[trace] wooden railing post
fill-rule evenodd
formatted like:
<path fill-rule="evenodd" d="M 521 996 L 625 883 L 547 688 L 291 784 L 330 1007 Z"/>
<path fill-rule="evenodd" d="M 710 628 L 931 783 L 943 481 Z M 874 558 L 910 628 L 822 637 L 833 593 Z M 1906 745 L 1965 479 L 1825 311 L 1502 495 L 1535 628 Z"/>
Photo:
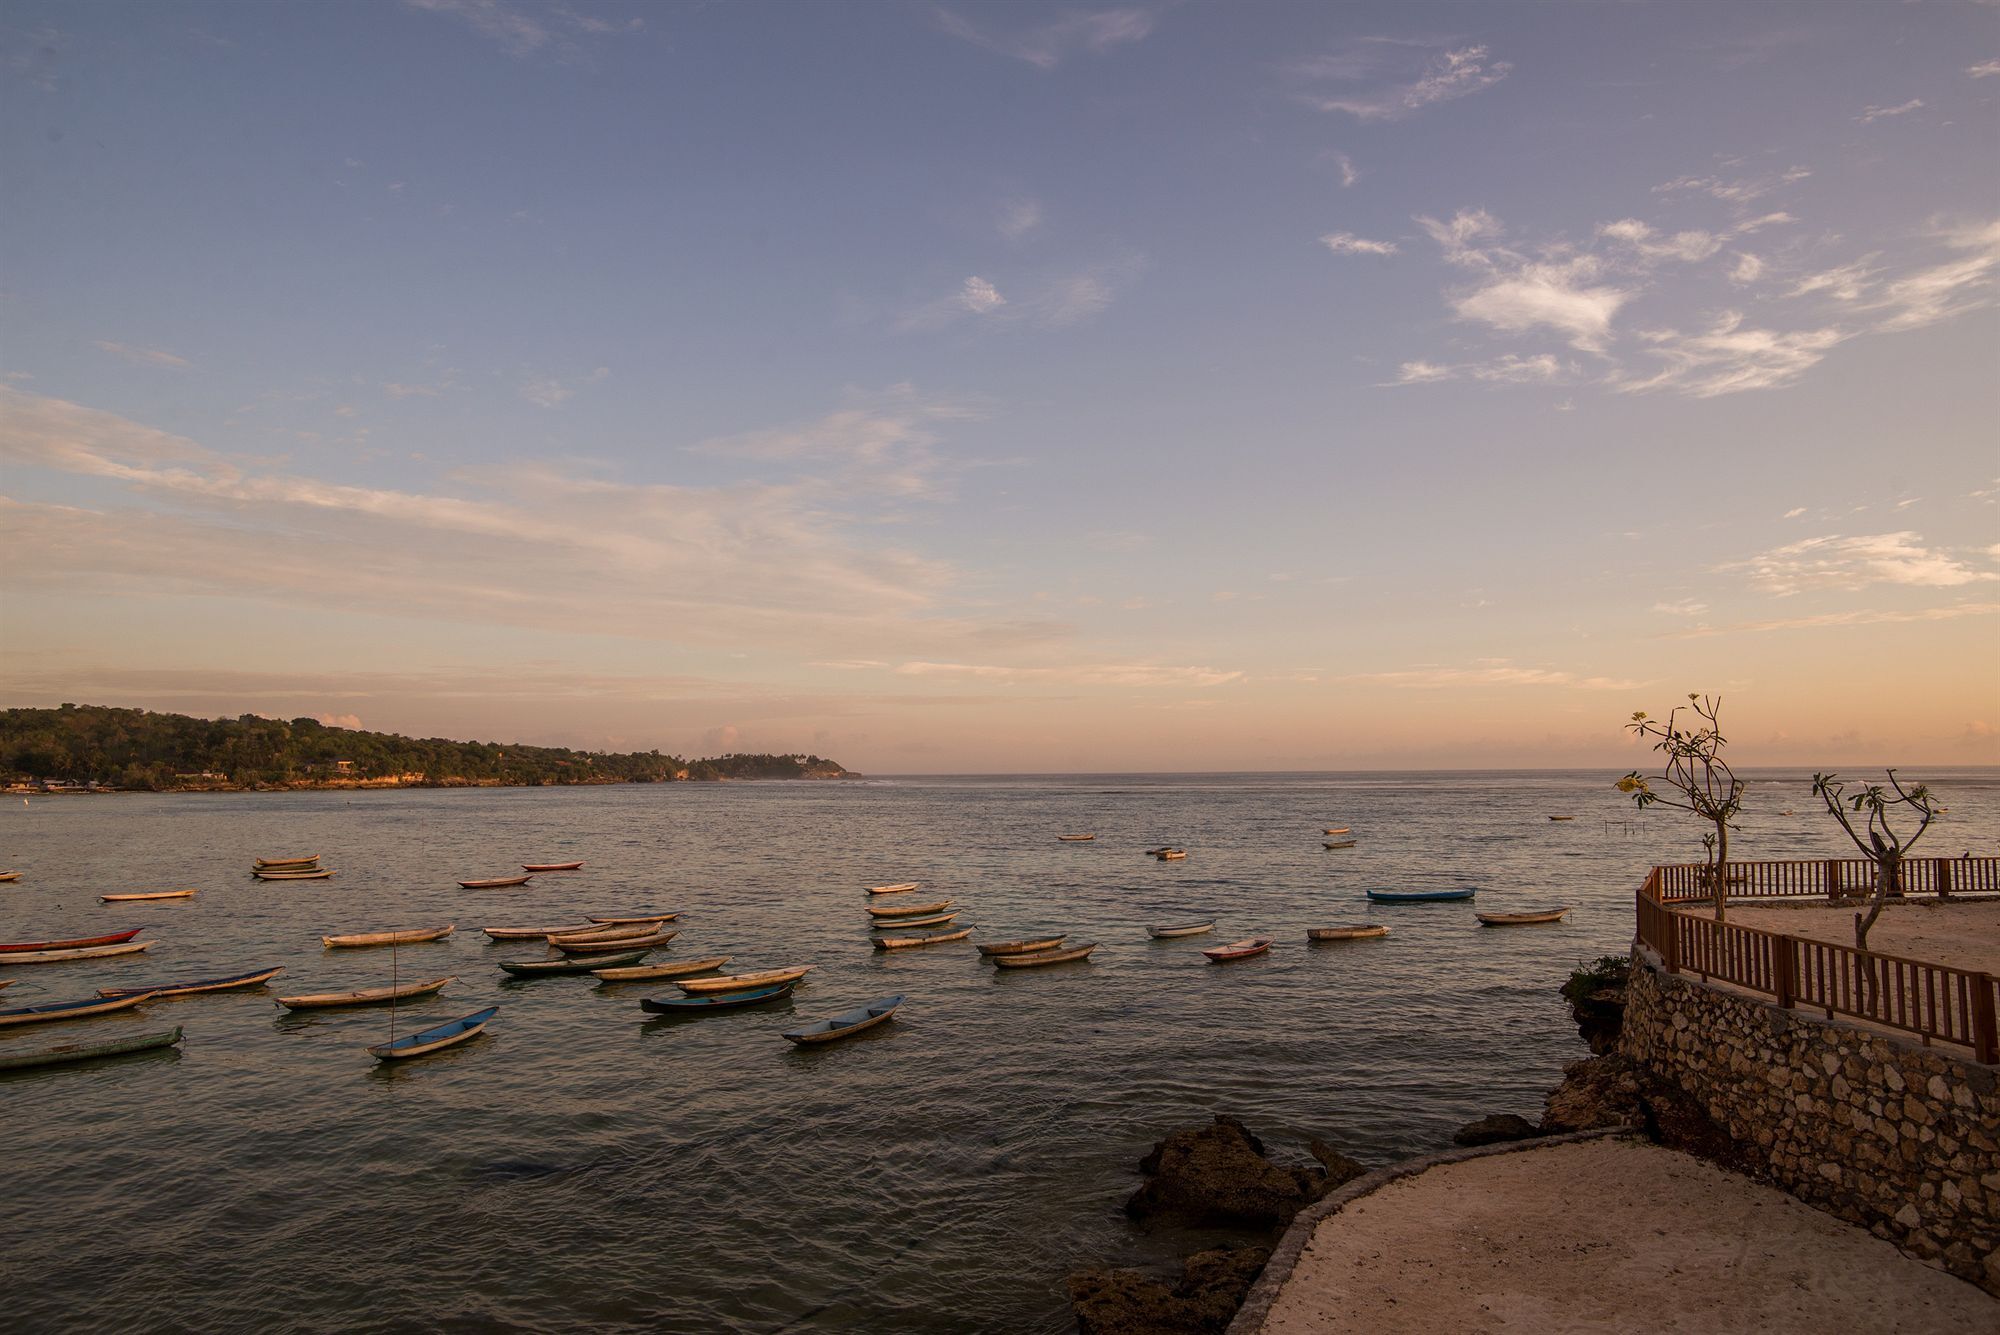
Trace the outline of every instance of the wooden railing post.
<path fill-rule="evenodd" d="M 1937 897 L 1941 900 L 1950 898 L 1952 887 L 1951 878 L 1952 859 L 1940 857 L 1935 859 L 1935 890 Z"/>
<path fill-rule="evenodd" d="M 1827 859 L 1824 867 L 1826 893 L 1829 901 L 1836 900 L 1839 896 L 1841 880 L 1839 862 L 1835 859 Z"/>
<path fill-rule="evenodd" d="M 1995 980 L 1991 975 L 1982 972 L 1974 976 L 1974 989 L 1972 998 L 1973 1044 L 1977 1060 L 1989 1064 L 2000 1063 L 2000 1023 L 1996 1023 Z"/>
<path fill-rule="evenodd" d="M 1795 940 L 1790 935 L 1778 937 L 1773 946 L 1773 982 L 1777 1006 L 1788 1009 L 1793 1006 L 1796 998 L 1796 983 Z"/>

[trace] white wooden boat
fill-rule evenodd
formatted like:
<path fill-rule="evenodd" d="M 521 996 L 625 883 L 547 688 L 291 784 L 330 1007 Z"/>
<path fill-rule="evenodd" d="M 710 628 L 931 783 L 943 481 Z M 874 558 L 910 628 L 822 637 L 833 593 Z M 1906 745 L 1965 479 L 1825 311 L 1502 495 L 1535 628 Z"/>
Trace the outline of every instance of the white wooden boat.
<path fill-rule="evenodd" d="M 100 902 L 107 903 L 138 902 L 190 899 L 199 892 L 194 889 L 172 891 L 99 895 Z"/>
<path fill-rule="evenodd" d="M 1515 913 L 1475 913 L 1476 918 L 1485 926 L 1503 926 L 1541 924 L 1560 921 L 1570 910 L 1567 905 L 1555 908 Z"/>
<path fill-rule="evenodd" d="M 94 959 L 138 953 L 150 949 L 154 942 L 144 941 L 107 945 L 28 952 L 0 953 L 0 966 L 6 966 Z"/>
<path fill-rule="evenodd" d="M 1090 942 L 1055 950 L 1023 954 L 992 956 L 992 963 L 1001 968 L 1015 969 L 1039 967 L 1087 959 L 1098 943 Z"/>
<path fill-rule="evenodd" d="M 589 916 L 586 921 L 594 924 L 608 926 L 675 921 L 680 915 L 679 911 L 674 912 L 656 913 L 633 917 L 601 916 Z"/>
<path fill-rule="evenodd" d="M 547 933 L 549 943 L 558 945 L 567 943 L 598 942 L 640 937 L 652 935 L 662 930 L 663 923 L 654 921 L 613 926 L 597 925 L 582 929 L 560 930 Z"/>
<path fill-rule="evenodd" d="M 881 919 L 871 922 L 871 930 L 878 931 L 900 930 L 917 927 L 942 925 L 951 922 L 964 911 L 955 910 L 947 913 L 918 917 Z"/>
<path fill-rule="evenodd" d="M 277 998 L 277 1005 L 293 1010 L 377 1005 L 437 993 L 456 978 L 449 977 L 389 987 L 291 996 Z"/>
<path fill-rule="evenodd" d="M 995 956 L 1036 953 L 1057 948 L 1066 937 L 1066 933 L 1058 935 L 993 943 L 978 944 L 977 948 L 982 957 L 990 958 Z"/>
<path fill-rule="evenodd" d="M 254 859 L 253 866 L 257 869 L 286 870 L 310 868 L 319 862 L 319 854 L 301 857 L 268 859 L 259 857 Z"/>
<path fill-rule="evenodd" d="M 917 882 L 908 882 L 866 887 L 866 893 L 873 895 L 881 895 L 905 893 L 918 889 L 921 883 Z"/>
<path fill-rule="evenodd" d="M 354 934 L 321 936 L 325 948 L 347 948 L 410 944 L 439 940 L 452 934 L 456 924 L 449 924 L 443 927 L 432 929 L 413 929 Z"/>
<path fill-rule="evenodd" d="M 684 994 L 697 995 L 738 991 L 796 981 L 817 966 L 795 966 L 681 982 L 675 984 Z"/>
<path fill-rule="evenodd" d="M 969 926 L 955 931 L 930 933 L 909 937 L 884 937 L 875 939 L 874 946 L 876 950 L 891 950 L 918 947 L 963 940 L 970 936 L 973 928 Z"/>
<path fill-rule="evenodd" d="M 648 979 L 669 979 L 690 976 L 719 969 L 728 963 L 732 957 L 722 956 L 672 963 L 595 969 L 590 972 L 605 983 Z"/>
<path fill-rule="evenodd" d="M 1376 938 L 1389 935 L 1390 927 L 1382 924 L 1367 924 L 1307 929 L 1309 941 L 1324 942 Z"/>
<path fill-rule="evenodd" d="M 1215 918 L 1171 924 L 1149 925 L 1146 929 L 1150 937 L 1157 939 L 1172 939 L 1199 935 L 1211 932 L 1216 924 Z"/>
<path fill-rule="evenodd" d="M 668 930 L 637 937 L 621 937 L 604 940 L 578 940 L 566 938 L 551 939 L 550 946 L 564 955 L 572 957 L 626 953 L 635 950 L 652 949 L 665 944 L 679 934 L 678 930 Z"/>
<path fill-rule="evenodd" d="M 260 870 L 252 873 L 257 879 L 268 881 L 319 880 L 331 878 L 334 874 L 333 870 L 323 869 L 293 871 L 289 870 Z"/>
<path fill-rule="evenodd" d="M 551 936 L 590 930 L 590 923 L 579 925 L 569 925 L 542 927 L 488 927 L 481 930 L 493 941 L 545 940 Z"/>

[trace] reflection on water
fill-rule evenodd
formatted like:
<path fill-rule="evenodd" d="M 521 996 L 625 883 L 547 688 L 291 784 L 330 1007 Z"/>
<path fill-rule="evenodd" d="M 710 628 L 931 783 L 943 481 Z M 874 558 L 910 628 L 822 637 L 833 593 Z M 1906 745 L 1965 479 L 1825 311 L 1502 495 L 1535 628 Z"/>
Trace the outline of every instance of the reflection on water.
<path fill-rule="evenodd" d="M 74 998 L 123 980 L 204 976 L 284 964 L 272 990 L 199 996 L 71 1025 L 0 1033 L 0 1044 L 29 1046 L 185 1025 L 184 1050 L 0 1077 L 9 1193 L 0 1217 L 0 1278 L 13 1328 L 124 1331 L 454 1327 L 1007 1332 L 1068 1330 L 1061 1276 L 1081 1263 L 1159 1261 L 1192 1244 L 1189 1234 L 1136 1231 L 1119 1212 L 1139 1157 L 1164 1130 L 1220 1110 L 1242 1115 L 1283 1156 L 1314 1135 L 1372 1162 L 1442 1146 L 1459 1123 L 1491 1111 L 1534 1113 L 1563 1063 L 1583 1053 L 1554 989 L 1575 963 L 1626 947 L 1635 885 L 1650 863 L 1700 855 L 1696 829 L 1667 815 L 1635 816 L 1602 774 L 1029 779 L 64 799 L 0 811 L 0 860 L 30 874 L 0 891 L 0 939 L 47 938 L 144 923 L 159 944 L 145 956 L 16 969 L 2 1005 Z M 494 964 L 536 953 L 477 930 L 659 908 L 685 911 L 663 959 L 729 954 L 733 971 L 816 963 L 788 1000 L 687 1018 L 647 1016 L 641 997 L 678 993 L 669 979 L 599 986 L 589 975 L 510 980 Z M 1012 972 L 982 964 L 968 943 L 874 952 L 861 887 L 908 878 L 955 900 L 981 941 L 1062 932 L 1101 944 L 1088 963 Z M 285 1014 L 271 997 L 453 974 L 461 981 L 394 1014 L 398 1034 L 498 1004 L 485 1035 L 420 1061 L 379 1068 L 363 1050 L 389 1036 L 387 1009 Z M 1756 790 L 1733 850 L 1746 858 L 1844 855 L 1794 777 Z M 1954 810 L 1923 852 L 1994 851 L 2000 805 L 1994 774 L 1926 775 Z M 1478 884 L 1480 908 L 1576 907 L 1553 927 L 1479 929 L 1470 904 L 1370 905 L 1364 890 Z M 899 991 L 910 998 L 894 1020 L 848 1042 L 800 1050 L 779 1031 Z M 388 950 L 322 951 L 320 933 L 459 924 L 447 941 Z M 316 847 L 339 875 L 327 882 L 257 883 L 245 873 L 251 857 Z M 461 891 L 455 881 L 578 856 L 590 865 L 510 890 Z M 1388 921 L 1389 938 L 1307 947 L 1307 926 Z M 1219 968 L 1200 949 L 1259 934 L 1278 939 L 1270 955 Z M 193 901 L 101 907 L 97 893 L 200 885 Z M 1213 936 L 1154 942 L 1145 923 L 1213 915 Z M 1356 849 L 1322 850 L 1327 825 L 1351 825 Z M 1139 851 L 1166 842 L 1189 849 L 1186 862 L 1159 863 Z"/>

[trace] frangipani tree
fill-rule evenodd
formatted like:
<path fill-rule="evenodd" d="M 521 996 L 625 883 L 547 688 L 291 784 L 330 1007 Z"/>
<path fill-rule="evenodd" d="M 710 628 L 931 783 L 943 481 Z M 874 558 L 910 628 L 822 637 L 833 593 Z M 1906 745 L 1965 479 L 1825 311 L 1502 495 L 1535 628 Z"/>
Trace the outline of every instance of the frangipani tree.
<path fill-rule="evenodd" d="M 1866 952 L 1868 935 L 1890 895 L 1900 893 L 1901 865 L 1910 848 L 1919 840 L 1939 813 L 1925 784 L 1905 788 L 1892 768 L 1886 771 L 1890 786 L 1872 785 L 1849 796 L 1845 783 L 1834 774 L 1814 774 L 1813 790 L 1863 855 L 1874 864 L 1874 889 L 1868 913 L 1855 915 L 1856 948 Z M 1893 827 L 1891 818 L 1916 819 L 1916 828 L 1905 836 Z M 1859 829 L 1854 822 L 1865 813 L 1866 819 Z"/>
<path fill-rule="evenodd" d="M 1717 920 L 1726 916 L 1726 869 L 1729 833 L 1740 810 L 1746 787 L 1721 755 L 1726 740 L 1719 728 L 1720 697 L 1705 697 L 1690 692 L 1687 705 L 1676 707 L 1664 722 L 1652 719 L 1643 711 L 1636 711 L 1626 727 L 1638 737 L 1653 739 L 1653 749 L 1665 757 L 1661 774 L 1650 780 L 1635 770 L 1616 783 L 1619 790 L 1632 796 L 1640 810 L 1657 803 L 1687 811 L 1712 825 L 1701 839 L 1709 856 L 1708 876 Z M 1683 711 L 1693 716 L 1683 722 Z"/>

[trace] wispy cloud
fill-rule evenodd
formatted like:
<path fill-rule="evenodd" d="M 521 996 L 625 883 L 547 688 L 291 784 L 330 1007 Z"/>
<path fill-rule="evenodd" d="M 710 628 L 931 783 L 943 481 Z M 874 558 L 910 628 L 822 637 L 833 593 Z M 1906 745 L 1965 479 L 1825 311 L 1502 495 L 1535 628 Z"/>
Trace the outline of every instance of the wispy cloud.
<path fill-rule="evenodd" d="M 1874 584 L 1945 588 L 2000 579 L 2000 572 L 1976 569 L 1948 549 L 1926 547 L 1916 532 L 1903 531 L 1875 535 L 1813 537 L 1715 567 L 1719 572 L 1741 574 L 1771 593 L 1785 597 L 1814 589 L 1854 590 Z"/>
<path fill-rule="evenodd" d="M 1484 44 L 1439 48 L 1440 43 L 1379 37 L 1359 39 L 1333 53 L 1297 64 L 1292 73 L 1314 85 L 1341 84 L 1339 92 L 1312 90 L 1299 95 L 1301 101 L 1319 111 L 1348 114 L 1362 120 L 1397 120 L 1433 105 L 1478 93 L 1504 80 L 1513 68 L 1508 62 L 1493 59 Z"/>
<path fill-rule="evenodd" d="M 1918 610 L 1889 610 L 1867 609 L 1792 618 L 1778 618 L 1744 621 L 1718 626 L 1700 626 L 1666 633 L 1660 638 L 1677 639 L 1708 638 L 1728 634 L 1845 627 L 1868 625 L 1931 622 L 1971 617 L 2000 615 L 2000 602 L 1963 603 Z"/>
<path fill-rule="evenodd" d="M 1976 63 L 1967 68 L 1966 73 L 1971 77 L 1976 79 L 1993 76 L 2000 76 L 2000 59 L 1993 59 Z"/>
<path fill-rule="evenodd" d="M 977 275 L 966 278 L 954 291 L 908 310 L 895 321 L 895 328 L 903 332 L 936 331 L 971 319 L 996 328 L 1062 328 L 1087 321 L 1109 307 L 1116 297 L 1119 284 L 1143 266 L 1136 255 L 1116 263 L 1104 264 L 1073 272 L 1033 274 L 1006 281 L 1011 296 L 1003 294 L 996 281 Z"/>
<path fill-rule="evenodd" d="M 1011 241 L 1017 241 L 1038 230 L 1044 221 L 1043 205 L 1033 200 L 1015 200 L 1004 207 L 995 227 L 1000 235 Z"/>
<path fill-rule="evenodd" d="M 1586 690 L 1632 690 L 1648 684 L 1641 680 L 1588 675 L 1557 669 L 1519 666 L 1506 659 L 1488 659 L 1467 667 L 1422 666 L 1398 671 L 1350 674 L 1333 679 L 1346 682 L 1373 683 L 1402 688 L 1425 689 L 1489 686 L 1518 687 L 1550 687 Z"/>
<path fill-rule="evenodd" d="M 578 389 L 602 383 L 610 377 L 610 370 L 605 367 L 597 367 L 588 374 L 567 378 L 538 374 L 529 375 L 518 384 L 517 390 L 521 398 L 546 410 L 559 408 L 576 394 Z"/>
<path fill-rule="evenodd" d="M 1146 663 L 1088 664 L 1065 666 L 1017 666 L 948 662 L 912 661 L 899 664 L 893 671 L 898 675 L 1083 686 L 1140 687 L 1215 687 L 1245 680 L 1244 672 L 1192 666 L 1170 666 Z"/>
<path fill-rule="evenodd" d="M 1692 599 L 1683 599 L 1671 601 L 1660 601 L 1653 604 L 1652 611 L 1659 614 L 1684 617 L 1697 616 L 1708 610 L 1708 604 Z"/>
<path fill-rule="evenodd" d="M 780 462 L 797 466 L 829 467 L 850 489 L 887 497 L 934 497 L 942 494 L 939 481 L 942 465 L 936 451 L 945 424 L 981 417 L 981 408 L 959 400 L 921 394 L 907 383 L 878 394 L 850 396 L 853 402 L 810 422 L 710 439 L 689 447 L 692 453 L 752 462 Z"/>
<path fill-rule="evenodd" d="M 1335 254 L 1358 254 L 1386 256 L 1398 254 L 1401 247 L 1395 242 L 1364 239 L 1348 232 L 1343 231 L 1322 235 L 1320 242 Z"/>
<path fill-rule="evenodd" d="M 1324 156 L 1336 167 L 1342 188 L 1350 188 L 1360 180 L 1361 174 L 1350 155 L 1344 152 L 1332 151 Z"/>
<path fill-rule="evenodd" d="M 1642 370 L 1616 370 L 1608 382 L 1618 392 L 1639 393 L 1669 388 L 1700 399 L 1786 385 L 1811 368 L 1848 335 L 1833 327 L 1782 332 L 1746 326 L 1741 312 L 1724 312 L 1708 330 L 1688 335 L 1674 329 L 1645 330 L 1637 336 L 1658 366 L 1649 374 Z"/>
<path fill-rule="evenodd" d="M 1920 99 L 1912 99 L 1904 103 L 1894 106 L 1868 106 L 1856 119 L 1859 123 L 1869 124 L 1881 119 L 1902 116 L 1923 108 L 1926 104 Z"/>
<path fill-rule="evenodd" d="M 1680 193 L 1701 193 L 1733 205 L 1745 206 L 1771 192 L 1809 177 L 1812 173 L 1804 167 L 1794 166 L 1780 172 L 1756 177 L 1729 179 L 1718 176 L 1684 176 L 1654 187 L 1654 193 L 1669 195 Z"/>
<path fill-rule="evenodd" d="M 1007 33 L 989 31 L 954 11 L 939 5 L 933 12 L 937 25 L 943 32 L 989 51 L 1023 61 L 1043 70 L 1052 70 L 1071 57 L 1080 54 L 1101 54 L 1114 48 L 1143 40 L 1151 32 L 1156 18 L 1151 11 L 1136 6 L 1066 15 L 1055 21 L 1024 30 Z"/>
<path fill-rule="evenodd" d="M 136 364 L 171 369 L 192 369 L 192 363 L 183 358 L 163 350 L 103 340 L 93 341 L 93 346 L 99 350 Z"/>
<path fill-rule="evenodd" d="M 521 59 L 542 52 L 568 50 L 577 36 L 599 37 L 643 29 L 644 19 L 635 16 L 619 24 L 571 9 L 560 3 L 530 7 L 498 0 L 402 0 L 409 8 L 454 18 L 497 45 L 508 54 Z"/>

